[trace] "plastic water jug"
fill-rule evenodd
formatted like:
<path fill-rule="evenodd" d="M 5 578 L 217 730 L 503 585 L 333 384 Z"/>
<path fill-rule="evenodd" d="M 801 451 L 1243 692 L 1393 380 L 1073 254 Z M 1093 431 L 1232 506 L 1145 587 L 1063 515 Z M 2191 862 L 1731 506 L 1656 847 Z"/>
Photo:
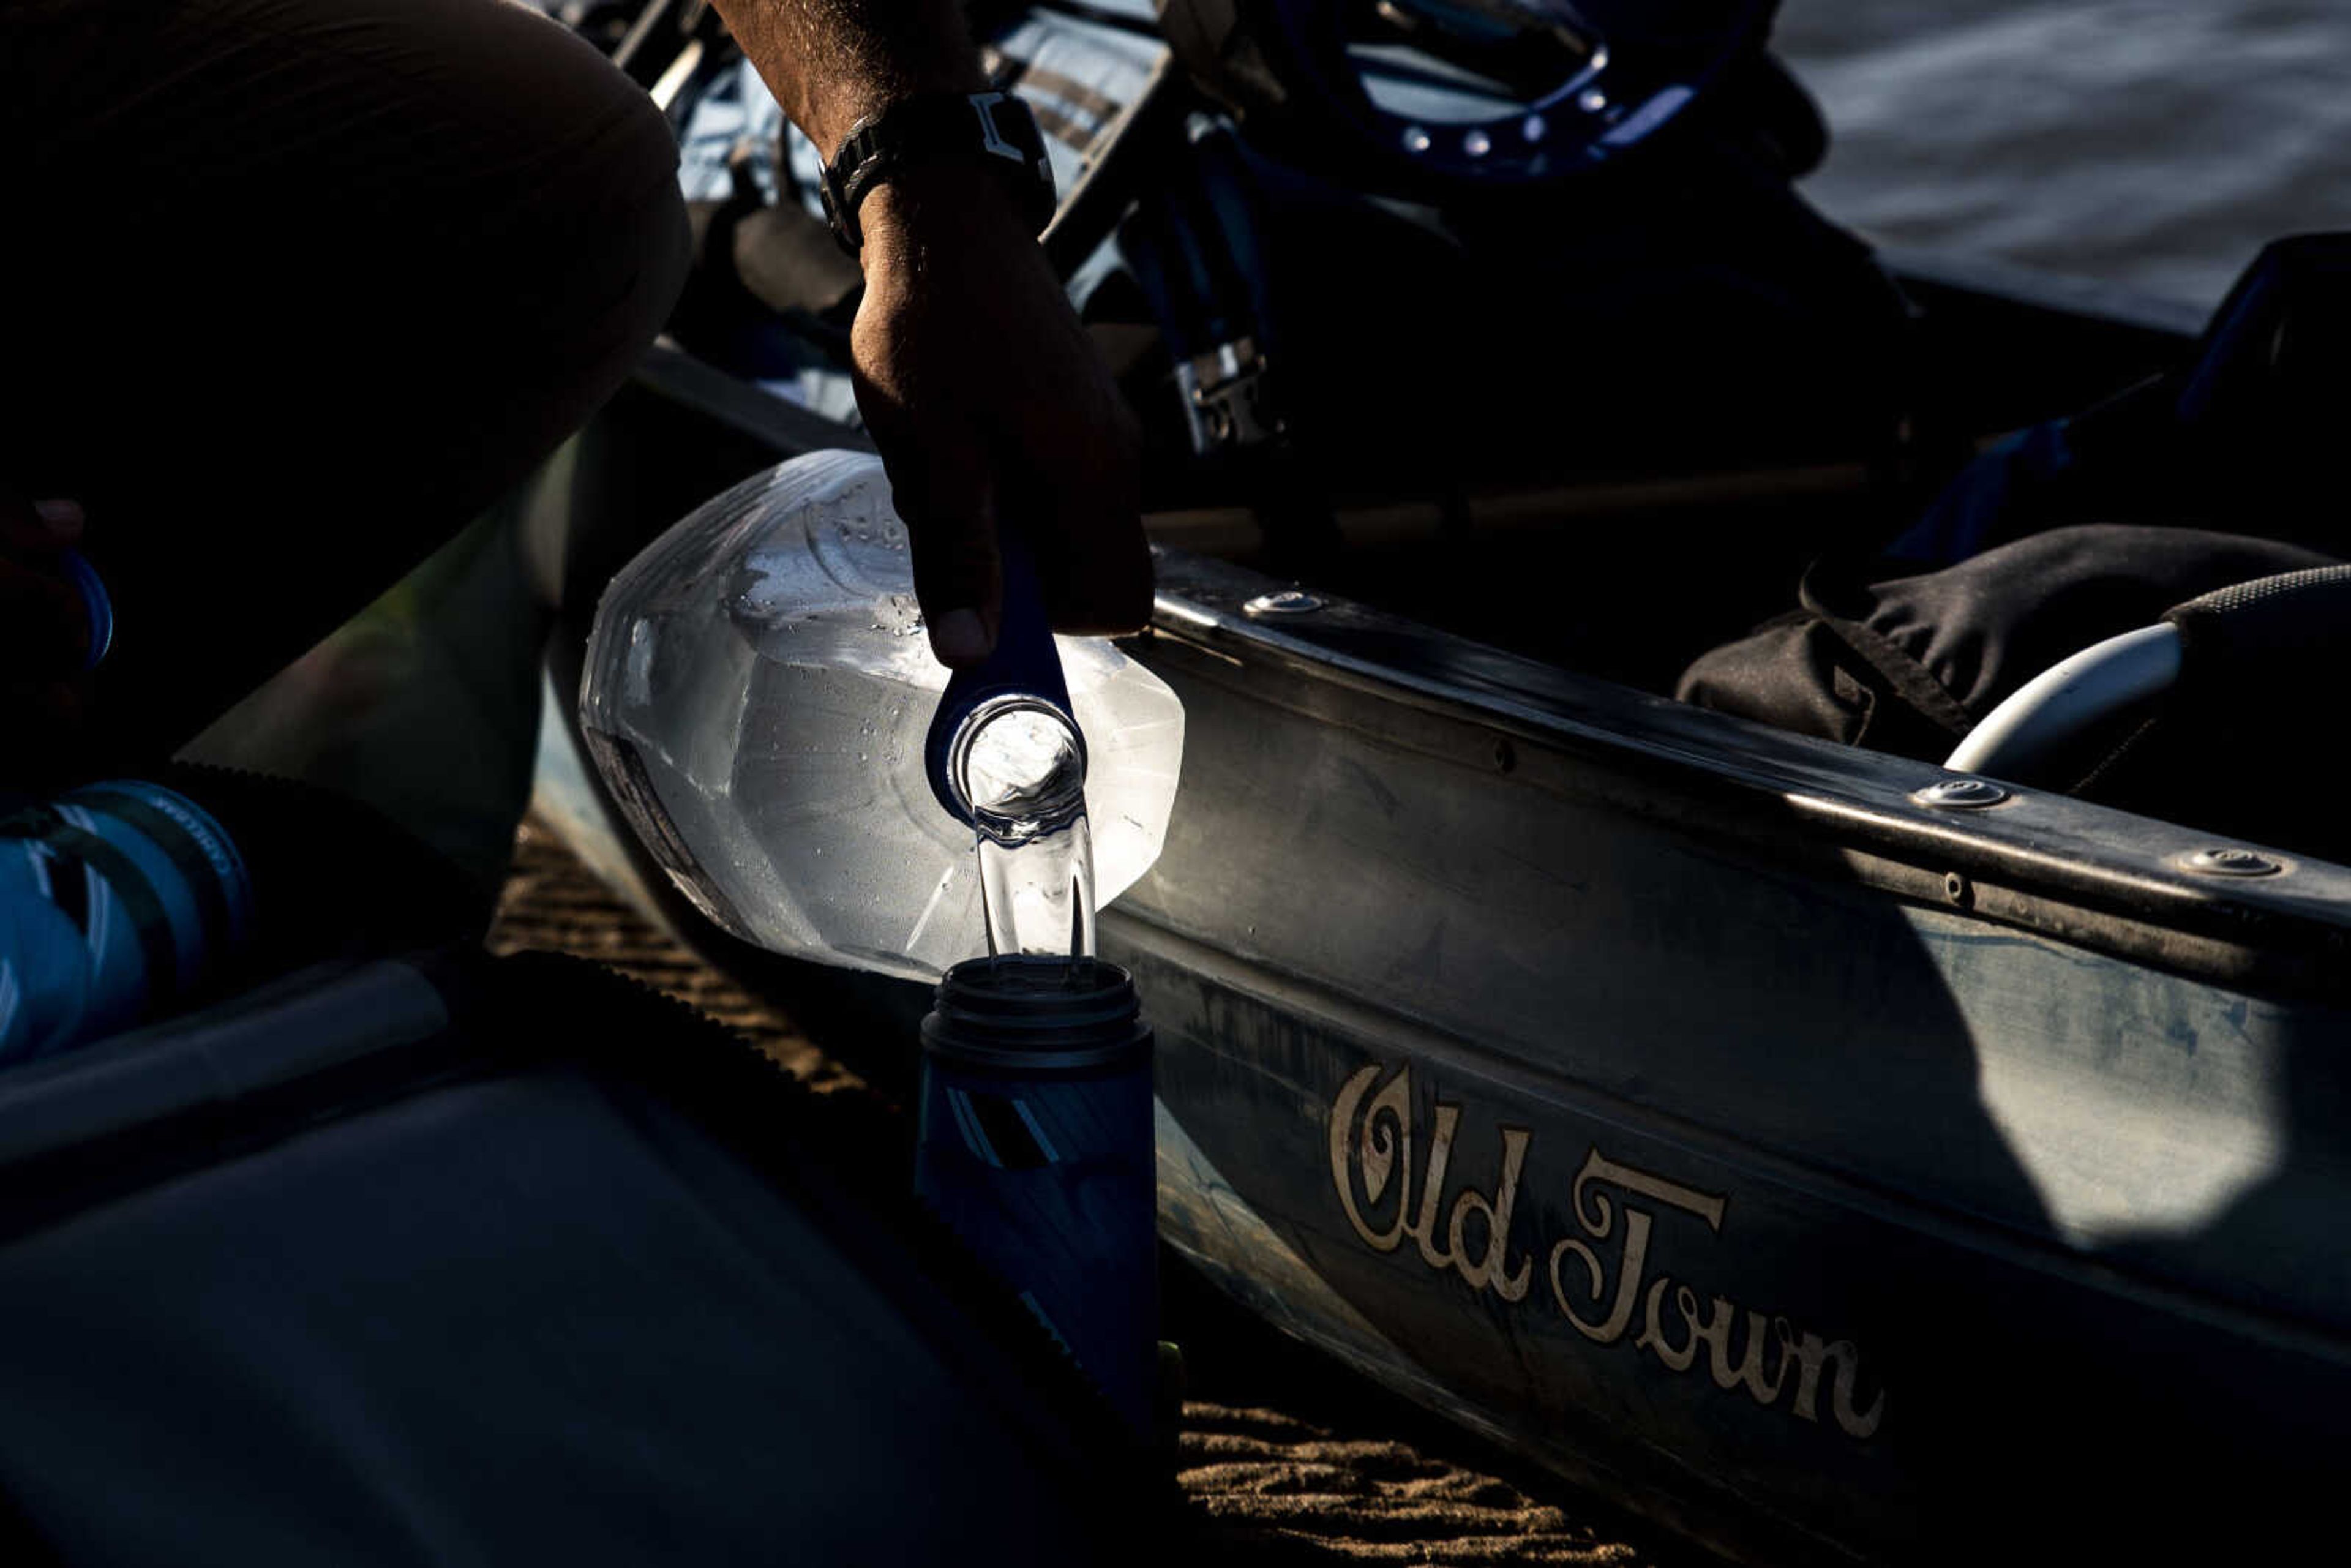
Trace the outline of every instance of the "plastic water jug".
<path fill-rule="evenodd" d="M 597 768 L 636 831 L 683 892 L 720 927 L 771 951 L 926 980 L 987 948 L 972 826 L 943 804 L 925 761 L 931 724 L 950 674 L 931 656 L 913 589 L 911 556 L 878 458 L 829 451 L 794 459 L 718 497 L 672 528 L 616 576 L 600 605 L 590 644 L 579 716 Z M 1184 730 L 1180 702 L 1157 678 L 1102 639 L 1057 638 L 1070 710 L 1084 737 L 1085 805 L 1092 824 L 1095 901 L 1105 905 L 1156 861 L 1176 793 Z"/>

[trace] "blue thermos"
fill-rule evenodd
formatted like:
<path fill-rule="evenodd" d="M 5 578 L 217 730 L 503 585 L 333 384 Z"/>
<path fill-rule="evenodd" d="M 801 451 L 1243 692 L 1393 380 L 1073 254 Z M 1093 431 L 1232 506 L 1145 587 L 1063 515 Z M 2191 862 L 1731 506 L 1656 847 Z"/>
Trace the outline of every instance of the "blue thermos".
<path fill-rule="evenodd" d="M 1101 959 L 1010 956 L 968 960 L 946 973 L 925 1024 L 916 1183 L 920 1196 L 1055 1336 L 1141 1440 L 1153 1436 L 1158 1383 L 1155 1128 L 1151 1033 L 1127 972 Z"/>

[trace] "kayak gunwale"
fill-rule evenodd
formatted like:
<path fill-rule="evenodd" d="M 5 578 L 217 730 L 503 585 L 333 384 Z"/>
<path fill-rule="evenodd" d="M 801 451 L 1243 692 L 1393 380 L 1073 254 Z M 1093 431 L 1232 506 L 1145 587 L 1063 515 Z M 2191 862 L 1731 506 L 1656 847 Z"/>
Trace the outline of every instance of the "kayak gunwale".
<path fill-rule="evenodd" d="M 1775 829 L 1767 844 L 1797 827 L 1812 841 L 1802 857 L 1806 874 L 1837 874 L 1823 847 L 1839 849 L 1850 882 L 1928 905 L 1948 907 L 2191 977 L 2321 1000 L 2351 997 L 2342 956 L 2351 946 L 2351 868 L 2271 849 L 2282 872 L 2259 878 L 2223 878 L 2185 870 L 2179 862 L 2193 852 L 2234 840 L 2018 784 L 1991 807 L 1957 810 L 1921 804 L 1917 791 L 1957 776 L 1933 765 L 1797 736 L 1548 665 L 1340 600 L 1275 623 L 1244 607 L 1280 584 L 1241 567 L 1163 549 L 1153 642 L 1199 650 L 1196 678 L 1230 685 L 1236 658 L 1249 670 L 1307 674 L 1377 699 L 1345 716 L 1324 709 L 1314 716 L 1366 727 L 1387 743 L 1458 755 L 1462 724 L 1534 748 L 1512 760 L 1522 780 L 1547 779 L 1542 747 L 1590 765 L 1549 779 L 1551 788 L 1756 848 L 1759 815 Z M 1415 736 L 1394 716 L 1398 706 L 1449 726 L 1439 735 Z M 1259 700 L 1283 701 L 1260 683 L 1249 688 Z M 1375 642 L 1388 659 L 1364 656 Z"/>

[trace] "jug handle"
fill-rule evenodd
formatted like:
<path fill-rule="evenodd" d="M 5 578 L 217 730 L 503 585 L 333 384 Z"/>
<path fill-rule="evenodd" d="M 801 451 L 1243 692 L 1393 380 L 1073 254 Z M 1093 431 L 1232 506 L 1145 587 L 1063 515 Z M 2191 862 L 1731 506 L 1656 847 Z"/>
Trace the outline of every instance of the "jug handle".
<path fill-rule="evenodd" d="M 1083 758 L 1084 738 L 1074 718 L 1035 562 L 1029 542 L 1018 528 L 1006 524 L 999 530 L 1002 612 L 995 648 L 981 663 L 955 671 L 941 696 L 925 737 L 925 764 L 934 794 L 953 817 L 970 825 L 972 819 L 949 775 L 954 741 L 964 722 L 982 705 L 1001 696 L 1026 696 L 1044 702 L 1066 717 Z"/>

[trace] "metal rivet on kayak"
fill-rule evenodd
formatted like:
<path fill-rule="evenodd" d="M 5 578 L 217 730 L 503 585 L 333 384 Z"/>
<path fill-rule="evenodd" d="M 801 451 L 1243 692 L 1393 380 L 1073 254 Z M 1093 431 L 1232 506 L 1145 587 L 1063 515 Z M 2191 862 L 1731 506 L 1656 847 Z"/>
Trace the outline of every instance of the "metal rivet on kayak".
<path fill-rule="evenodd" d="M 2010 790 L 1988 779 L 1973 778 L 1956 778 L 1938 781 L 1914 793 L 1911 798 L 1916 803 L 1931 808 L 1952 810 L 1974 810 L 1994 805 L 2010 798 Z"/>
<path fill-rule="evenodd" d="M 1955 872 L 1947 873 L 1944 884 L 1946 898 L 1954 905 L 1964 908 L 1971 905 L 1973 899 L 1973 889 L 1968 879 L 1960 873 Z"/>
<path fill-rule="evenodd" d="M 1296 615 L 1308 613 L 1321 610 L 1324 602 L 1319 598 L 1300 589 L 1289 589 L 1260 595 L 1247 601 L 1244 608 L 1247 612 L 1255 615 Z"/>
<path fill-rule="evenodd" d="M 1481 158 L 1492 150 L 1490 139 L 1484 131 L 1473 129 L 1465 135 L 1463 143 L 1465 153 L 1473 158 Z"/>
<path fill-rule="evenodd" d="M 1609 100 L 1605 92 L 1597 87 L 1584 91 L 1578 99 L 1578 105 L 1584 112 L 1596 114 L 1606 109 Z"/>
<path fill-rule="evenodd" d="M 1403 142 L 1407 152 L 1416 154 L 1426 153 L 1431 145 L 1431 138 L 1426 130 L 1418 126 L 1408 126 L 1403 133 Z"/>
<path fill-rule="evenodd" d="M 2179 863 L 2188 870 L 2206 874 L 2242 877 L 2259 877 L 2283 873 L 2286 868 L 2283 861 L 2250 849 L 2232 846 L 2200 848 L 2181 857 Z"/>

